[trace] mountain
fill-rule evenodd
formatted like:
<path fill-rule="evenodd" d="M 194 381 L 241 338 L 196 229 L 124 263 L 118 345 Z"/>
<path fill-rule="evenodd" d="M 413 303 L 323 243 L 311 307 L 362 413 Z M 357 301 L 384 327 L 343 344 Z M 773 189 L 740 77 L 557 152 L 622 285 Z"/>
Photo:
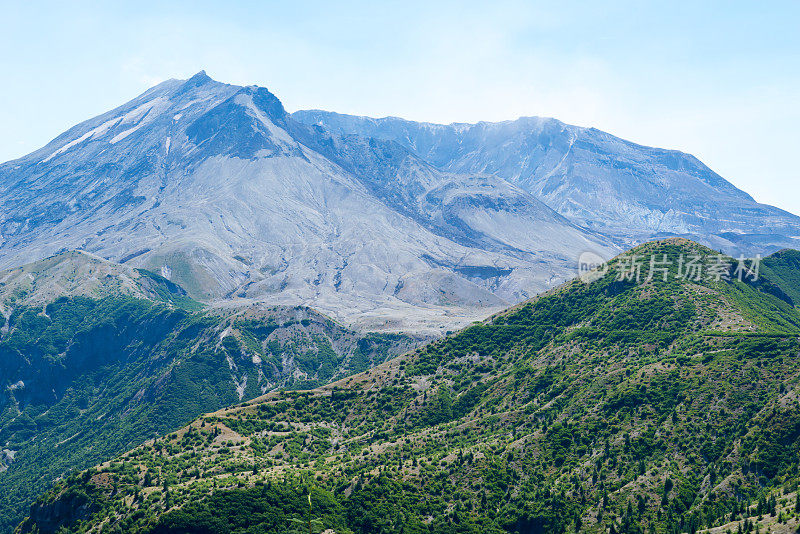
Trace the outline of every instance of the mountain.
<path fill-rule="evenodd" d="M 306 307 L 231 305 L 223 308 L 203 308 L 180 287 L 155 273 L 116 264 L 86 253 L 70 252 L 0 273 L 0 310 L 3 316 L 0 345 L 0 531 L 7 532 L 21 520 L 32 501 L 58 477 L 112 457 L 151 438 L 179 428 L 200 415 L 281 388 L 314 387 L 366 369 L 418 345 L 422 339 L 406 335 L 357 333 Z"/>
<path fill-rule="evenodd" d="M 800 218 L 779 209 L 758 203 L 714 172 L 693 156 L 677 151 L 641 146 L 593 128 L 584 128 L 565 124 L 555 119 L 528 117 L 497 123 L 457 124 L 445 125 L 414 122 L 392 117 L 377 119 L 314 110 L 294 112 L 291 117 L 301 122 L 318 125 L 339 134 L 393 141 L 400 144 L 436 168 L 449 172 L 492 174 L 525 191 L 573 222 L 607 236 L 625 248 L 649 240 L 671 236 L 688 237 L 730 254 L 751 256 L 800 245 Z"/>
<path fill-rule="evenodd" d="M 708 526 L 770 524 L 774 532 L 797 530 L 799 513 L 793 506 L 800 477 L 800 313 L 789 295 L 790 268 L 781 260 L 781 280 L 767 278 L 754 262 L 740 262 L 691 241 L 675 238 L 641 245 L 592 272 L 472 326 L 354 376 L 309 391 L 273 392 L 246 403 L 203 415 L 179 431 L 157 438 L 84 472 L 69 475 L 36 502 L 17 532 L 102 531 L 161 533 L 273 532 L 432 533 L 695 532 Z"/>
<path fill-rule="evenodd" d="M 567 220 L 522 188 L 492 174 L 443 172 L 397 142 L 334 133 L 295 120 L 268 89 L 220 84 L 201 72 L 187 80 L 167 80 L 118 108 L 73 127 L 42 148 L 22 158 L 0 165 L 0 268 L 10 268 L 68 250 L 82 250 L 117 263 L 154 272 L 186 289 L 190 297 L 207 303 L 236 299 L 245 302 L 312 306 L 344 323 L 366 328 L 441 332 L 482 317 L 531 296 L 572 275 L 577 252 L 592 251 L 606 258 L 619 250 L 607 238 Z"/>
<path fill-rule="evenodd" d="M 93 298 L 113 296 L 126 296 L 160 301 L 190 310 L 198 310 L 204 306 L 190 298 L 183 288 L 152 272 L 114 263 L 103 258 L 83 251 L 69 251 L 19 267 L 0 272 L 0 312 L 8 329 L 8 322 L 15 307 L 23 306 L 43 308 L 58 298 L 79 296 Z"/>

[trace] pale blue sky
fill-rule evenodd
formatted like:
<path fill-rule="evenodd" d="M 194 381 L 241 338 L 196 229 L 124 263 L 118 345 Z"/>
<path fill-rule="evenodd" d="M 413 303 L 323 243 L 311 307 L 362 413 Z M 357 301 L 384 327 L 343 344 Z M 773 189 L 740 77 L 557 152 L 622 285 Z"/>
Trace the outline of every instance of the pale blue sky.
<path fill-rule="evenodd" d="M 0 161 L 16 158 L 42 145 L 73 124 L 121 104 L 164 78 L 189 76 L 202 68 L 219 81 L 267 86 L 289 109 L 318 108 L 372 116 L 392 115 L 436 122 L 512 119 L 524 115 L 552 116 L 573 124 L 593 126 L 639 143 L 690 151 L 730 181 L 760 200 L 800 214 L 800 174 L 798 170 L 800 106 L 800 2 L 588 2 L 557 6 L 560 2 L 345 2 L 127 2 L 0 2 Z"/>

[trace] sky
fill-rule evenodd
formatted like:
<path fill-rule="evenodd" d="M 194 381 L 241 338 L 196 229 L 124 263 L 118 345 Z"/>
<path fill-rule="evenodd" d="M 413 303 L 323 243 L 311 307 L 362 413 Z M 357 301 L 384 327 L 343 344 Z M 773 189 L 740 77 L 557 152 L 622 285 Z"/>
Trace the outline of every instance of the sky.
<path fill-rule="evenodd" d="M 368 116 L 393 116 L 440 123 L 508 120 L 523 116 L 552 116 L 570 124 L 595 127 L 638 143 L 689 152 L 758 200 L 800 214 L 800 174 L 798 170 L 800 106 L 800 2 L 705 1 L 681 2 L 515 2 L 414 2 L 271 2 L 265 1 L 193 2 L 11 2 L 0 0 L 0 162 L 17 158 L 41 146 L 71 126 L 121 104 L 166 78 L 187 78 L 201 69 L 220 82 L 266 86 L 291 110 L 315 108 Z"/>

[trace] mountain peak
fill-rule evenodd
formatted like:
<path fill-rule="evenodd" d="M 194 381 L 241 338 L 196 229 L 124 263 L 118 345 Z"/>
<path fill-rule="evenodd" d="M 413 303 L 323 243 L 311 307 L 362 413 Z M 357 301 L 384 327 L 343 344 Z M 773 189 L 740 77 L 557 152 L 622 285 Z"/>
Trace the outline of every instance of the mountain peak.
<path fill-rule="evenodd" d="M 253 85 L 244 88 L 242 92 L 251 95 L 254 103 L 266 112 L 271 118 L 279 120 L 285 120 L 286 112 L 279 98 L 269 91 L 267 88 Z"/>
<path fill-rule="evenodd" d="M 199 86 L 206 83 L 214 81 L 213 79 L 206 74 L 205 70 L 202 70 L 186 80 L 185 85 L 192 86 Z"/>

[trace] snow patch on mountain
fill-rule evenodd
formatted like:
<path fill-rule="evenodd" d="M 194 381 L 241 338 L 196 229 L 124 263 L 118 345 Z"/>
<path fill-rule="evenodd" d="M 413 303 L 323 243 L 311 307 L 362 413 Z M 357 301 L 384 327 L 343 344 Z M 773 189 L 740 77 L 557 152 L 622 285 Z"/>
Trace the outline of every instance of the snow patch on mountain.
<path fill-rule="evenodd" d="M 120 123 L 124 119 L 118 117 L 105 122 L 99 126 L 89 131 L 78 138 L 66 144 L 41 161 L 42 163 L 46 163 L 55 157 L 67 151 L 71 148 L 90 139 L 100 137 L 113 127 Z"/>

